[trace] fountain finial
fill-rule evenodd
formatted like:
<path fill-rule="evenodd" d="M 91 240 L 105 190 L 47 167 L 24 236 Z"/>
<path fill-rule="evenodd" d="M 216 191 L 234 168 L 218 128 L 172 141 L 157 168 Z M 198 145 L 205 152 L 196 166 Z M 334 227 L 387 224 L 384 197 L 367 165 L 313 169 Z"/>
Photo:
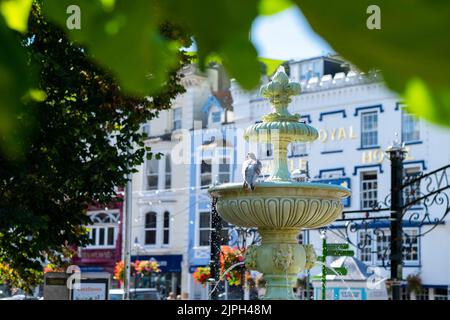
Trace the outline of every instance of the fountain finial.
<path fill-rule="evenodd" d="M 290 81 L 284 67 L 280 66 L 277 70 L 271 81 L 267 84 L 262 86 L 260 91 L 263 97 L 268 99 L 272 106 L 273 112 L 263 117 L 263 122 L 286 121 L 299 121 L 300 117 L 298 114 L 294 115 L 290 114 L 287 108 L 291 100 L 291 96 L 299 95 L 301 91 L 301 87 L 299 83 Z"/>

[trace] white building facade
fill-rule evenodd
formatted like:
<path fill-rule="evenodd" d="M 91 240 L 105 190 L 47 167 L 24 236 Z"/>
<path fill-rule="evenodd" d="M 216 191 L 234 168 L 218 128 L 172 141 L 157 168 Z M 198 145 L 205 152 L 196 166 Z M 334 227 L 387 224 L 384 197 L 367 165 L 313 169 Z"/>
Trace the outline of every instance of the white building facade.
<path fill-rule="evenodd" d="M 207 289 L 193 280 L 192 273 L 196 267 L 208 265 L 210 260 L 209 234 L 211 229 L 209 187 L 216 183 L 241 182 L 241 166 L 248 151 L 253 150 L 263 162 L 263 179 L 269 174 L 272 160 L 271 146 L 247 144 L 243 138 L 243 129 L 261 120 L 262 116 L 270 112 L 270 105 L 259 95 L 259 91 L 245 92 L 232 80 L 230 90 L 232 104 L 217 93 L 217 73 L 212 72 L 206 77 L 191 71 L 184 80 L 188 91 L 176 100 L 171 110 L 162 112 L 160 117 L 150 122 L 148 146 L 156 153 L 171 154 L 171 160 L 147 161 L 134 177 L 133 238 L 143 251 L 135 255 L 155 256 L 163 260 L 163 256 L 178 255 L 181 266 L 176 276 L 178 289 L 186 299 L 208 299 Z M 379 202 L 383 202 L 390 191 L 390 162 L 384 151 L 398 136 L 405 144 L 409 154 L 404 163 L 406 173 L 412 176 L 432 171 L 450 163 L 450 130 L 438 127 L 408 114 L 400 98 L 387 89 L 377 73 L 365 75 L 353 70 L 339 58 L 319 57 L 314 59 L 288 62 L 290 78 L 302 84 L 301 96 L 294 97 L 289 109 L 291 113 L 299 113 L 303 120 L 320 130 L 317 142 L 291 145 L 288 153 L 291 170 L 296 178 L 344 185 L 351 189 L 353 195 L 344 201 L 345 210 L 368 210 Z M 425 289 L 421 296 L 409 295 L 418 299 L 446 298 L 450 279 L 450 229 L 447 218 L 437 224 L 418 224 L 404 220 L 405 233 L 409 235 L 405 240 L 403 276 L 419 275 Z M 360 230 L 356 227 L 348 236 L 353 244 L 362 244 L 361 239 L 367 239 L 365 245 L 353 247 L 357 258 L 376 270 L 383 277 L 389 277 L 389 268 L 379 252 L 389 245 L 389 225 L 380 222 Z M 328 242 L 344 242 L 345 224 L 335 223 L 327 234 Z M 314 244 L 319 255 L 321 240 L 318 230 L 305 231 L 298 236 L 300 241 Z M 443 216 L 442 207 L 430 211 L 434 217 Z M 224 244 L 229 240 L 227 225 L 224 225 Z M 428 227 L 434 230 L 422 237 L 414 237 L 424 232 Z M 426 211 L 418 205 L 414 208 L 419 214 Z M 312 274 L 321 272 L 313 269 Z"/>
<path fill-rule="evenodd" d="M 389 200 L 385 201 L 390 192 L 390 162 L 385 151 L 396 138 L 404 142 L 408 153 L 404 163 L 405 173 L 410 176 L 420 175 L 450 164 L 450 130 L 438 127 L 408 114 L 402 101 L 397 95 L 387 89 L 377 73 L 365 75 L 351 70 L 339 70 L 337 63 L 331 75 L 325 72 L 327 60 L 321 58 L 290 63 L 290 78 L 302 84 L 302 94 L 293 99 L 289 109 L 292 114 L 299 113 L 302 119 L 319 130 L 319 140 L 312 143 L 291 144 L 288 155 L 292 173 L 307 173 L 311 181 L 341 184 L 351 189 L 353 195 L 344 201 L 345 211 L 369 210 L 376 205 L 389 206 Z M 404 219 L 403 224 L 405 233 L 403 255 L 404 259 L 403 272 L 404 280 L 409 275 L 419 275 L 424 289 L 418 299 L 446 298 L 450 279 L 450 229 L 447 218 L 434 224 L 433 219 L 444 217 L 447 204 L 431 206 L 427 212 L 419 203 L 413 207 L 410 215 L 430 213 L 430 221 L 419 224 L 413 219 Z M 352 248 L 359 259 L 377 271 L 381 277 L 389 278 L 389 256 L 388 249 L 390 240 L 389 223 L 385 220 L 370 225 L 362 230 L 349 232 L 344 223 L 335 223 L 327 234 L 328 242 L 346 242 L 346 235 L 356 245 Z M 261 116 L 270 112 L 270 105 L 257 93 L 247 93 L 233 85 L 234 115 L 237 128 L 244 128 L 260 120 Z M 265 176 L 270 172 L 272 155 L 270 146 L 253 146 L 263 163 Z M 304 242 L 312 243 L 320 255 L 321 240 L 319 231 L 309 231 L 300 236 Z M 440 177 L 442 185 L 448 184 L 449 171 Z M 422 237 L 416 237 L 431 228 L 435 229 Z M 446 189 L 443 201 L 447 201 L 450 191 Z M 238 139 L 238 144 L 246 144 L 242 139 Z M 243 159 L 245 154 L 238 154 L 238 159 Z M 239 151 L 247 148 L 236 146 Z M 356 222 L 353 227 L 359 228 Z M 321 270 L 313 270 L 316 274 Z"/>

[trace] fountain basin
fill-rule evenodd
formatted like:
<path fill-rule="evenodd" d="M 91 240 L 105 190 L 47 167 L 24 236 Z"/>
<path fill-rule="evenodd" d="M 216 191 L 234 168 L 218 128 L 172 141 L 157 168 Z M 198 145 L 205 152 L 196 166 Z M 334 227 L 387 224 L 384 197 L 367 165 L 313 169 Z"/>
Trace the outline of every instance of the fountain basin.
<path fill-rule="evenodd" d="M 210 194 L 218 199 L 217 208 L 223 219 L 232 224 L 244 227 L 256 227 L 261 230 L 268 229 L 290 229 L 317 228 L 334 222 L 339 216 L 343 209 L 341 199 L 349 196 L 351 191 L 341 186 L 318 183 L 302 182 L 282 181 L 280 182 L 266 182 L 256 183 L 256 190 L 244 190 L 241 184 L 233 183 L 214 187 L 209 190 Z"/>

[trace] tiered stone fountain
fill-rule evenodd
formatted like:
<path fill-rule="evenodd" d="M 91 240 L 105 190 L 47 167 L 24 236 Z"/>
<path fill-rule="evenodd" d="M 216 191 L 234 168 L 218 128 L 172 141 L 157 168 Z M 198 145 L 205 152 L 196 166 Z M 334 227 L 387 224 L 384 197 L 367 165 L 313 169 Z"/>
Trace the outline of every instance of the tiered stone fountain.
<path fill-rule="evenodd" d="M 211 188 L 208 193 L 217 198 L 217 210 L 224 220 L 234 225 L 244 227 L 257 227 L 262 239 L 261 245 L 248 247 L 245 258 L 246 268 L 263 272 L 267 285 L 265 300 L 288 300 L 295 299 L 292 289 L 300 271 L 312 268 L 316 260 L 315 252 L 311 245 L 299 245 L 296 238 L 301 229 L 322 227 L 335 221 L 343 210 L 341 199 L 350 195 L 350 191 L 342 186 L 305 182 L 296 182 L 291 179 L 287 163 L 287 148 L 289 143 L 314 141 L 319 137 L 316 129 L 300 121 L 300 115 L 291 115 L 287 109 L 293 95 L 297 95 L 301 92 L 300 84 L 290 81 L 283 68 L 279 68 L 271 82 L 261 88 L 261 94 L 271 102 L 273 112 L 263 117 L 263 122 L 247 128 L 244 138 L 248 141 L 260 143 L 272 143 L 274 151 L 274 163 L 272 175 L 265 181 L 257 183 L 254 191 L 244 189 L 242 183 L 225 184 Z"/>

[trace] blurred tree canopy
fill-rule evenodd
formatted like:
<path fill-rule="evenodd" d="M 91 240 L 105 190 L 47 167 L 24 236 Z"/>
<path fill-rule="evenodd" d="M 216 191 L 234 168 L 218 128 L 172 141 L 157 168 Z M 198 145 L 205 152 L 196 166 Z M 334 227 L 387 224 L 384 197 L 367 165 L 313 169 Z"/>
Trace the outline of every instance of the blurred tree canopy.
<path fill-rule="evenodd" d="M 116 191 L 116 186 L 125 186 L 128 173 L 135 172 L 135 168 L 142 163 L 145 155 L 160 158 L 159 154 L 153 155 L 148 147 L 144 147 L 144 135 L 140 129 L 140 125 L 158 115 L 159 111 L 170 107 L 171 100 L 184 91 L 180 83 L 181 76 L 177 71 L 190 61 L 190 57 L 183 52 L 178 52 L 177 62 L 167 71 L 168 79 L 162 86 L 161 92 L 150 99 L 124 94 L 112 75 L 92 61 L 88 50 L 68 39 L 64 30 L 46 20 L 39 6 L 34 6 L 29 17 L 27 32 L 22 38 L 23 60 L 27 63 L 24 68 L 25 73 L 32 73 L 35 77 L 34 97 L 22 98 L 22 112 L 15 125 L 15 131 L 27 132 L 20 141 L 24 145 L 19 156 L 12 159 L 0 153 L 0 265 L 3 269 L 0 279 L 10 276 L 10 282 L 17 286 L 26 287 L 35 284 L 42 272 L 42 264 L 49 260 L 55 263 L 55 258 L 64 257 L 71 246 L 83 246 L 89 243 L 85 227 L 91 223 L 86 211 L 88 204 L 107 205 L 114 201 L 122 201 Z M 189 42 L 191 37 L 172 24 L 161 23 L 158 31 L 162 38 Z"/>
<path fill-rule="evenodd" d="M 173 68 L 177 62 L 177 51 L 187 43 L 160 36 L 159 27 L 162 21 L 174 21 L 194 37 L 198 50 L 199 66 L 204 67 L 211 55 L 219 57 L 231 77 L 235 77 L 244 89 L 253 89 L 259 84 L 260 68 L 256 51 L 249 38 L 252 22 L 260 15 L 270 15 L 295 5 L 301 9 L 315 31 L 332 45 L 335 50 L 362 70 L 380 69 L 389 87 L 402 95 L 411 111 L 436 123 L 450 126 L 450 82 L 445 71 L 449 69 L 450 43 L 447 35 L 450 25 L 450 2 L 419 0 L 377 1 L 381 14 L 381 29 L 369 30 L 365 24 L 370 15 L 367 9 L 373 2 L 368 0 L 341 1 L 323 0 L 248 0 L 244 1 L 174 0 L 41 0 L 46 15 L 66 30 L 71 39 L 81 43 L 98 64 L 109 69 L 118 80 L 122 88 L 131 94 L 154 94 L 160 90 L 160 84 L 167 80 L 166 70 Z M 32 78 L 25 68 L 23 51 L 14 39 L 12 31 L 25 32 L 29 9 L 33 0 L 0 0 L 0 39 L 2 46 L 0 53 L 0 132 L 3 138 L 1 145 L 4 151 L 14 152 L 14 128 L 21 98 L 33 88 Z M 77 5 L 80 10 L 80 29 L 69 30 L 66 25 L 74 11 L 67 10 L 70 5 Z"/>

